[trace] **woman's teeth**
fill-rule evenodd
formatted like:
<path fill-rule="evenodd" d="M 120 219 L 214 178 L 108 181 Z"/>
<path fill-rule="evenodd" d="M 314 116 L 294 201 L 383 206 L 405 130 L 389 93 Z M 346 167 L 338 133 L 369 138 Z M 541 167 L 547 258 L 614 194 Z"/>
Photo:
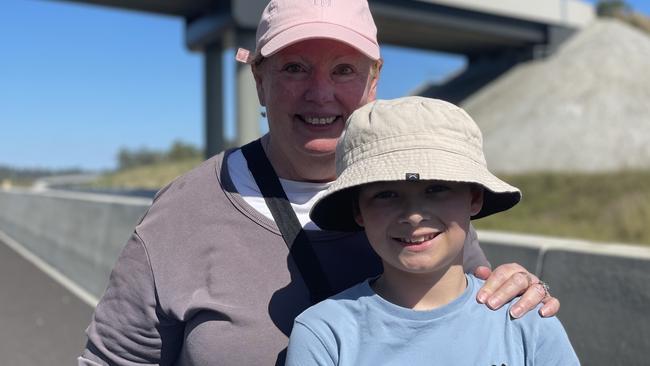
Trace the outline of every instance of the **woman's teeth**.
<path fill-rule="evenodd" d="M 304 118 L 305 122 L 306 122 L 313 125 L 321 125 L 330 124 L 334 122 L 337 117 L 335 116 L 331 116 L 333 117 L 306 117 Z"/>

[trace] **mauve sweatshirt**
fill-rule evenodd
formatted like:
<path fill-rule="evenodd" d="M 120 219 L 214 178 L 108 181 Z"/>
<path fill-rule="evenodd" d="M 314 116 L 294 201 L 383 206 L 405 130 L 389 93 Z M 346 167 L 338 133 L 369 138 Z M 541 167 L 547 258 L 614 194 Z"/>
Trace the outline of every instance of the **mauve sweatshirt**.
<path fill-rule="evenodd" d="M 96 308 L 92 321 L 87 330 L 88 342 L 78 365 L 283 365 L 285 352 L 294 318 L 310 305 L 307 288 L 274 222 L 247 205 L 236 191 L 224 163 L 226 152 L 215 156 L 171 183 L 159 192 L 121 253 L 110 277 L 107 289 Z M 331 285 L 338 292 L 381 272 L 380 261 L 371 249 L 363 232 L 343 233 L 324 231 L 307 231 L 309 238 Z M 465 269 L 488 264 L 477 242 L 472 228 L 472 242 L 465 246 Z"/>

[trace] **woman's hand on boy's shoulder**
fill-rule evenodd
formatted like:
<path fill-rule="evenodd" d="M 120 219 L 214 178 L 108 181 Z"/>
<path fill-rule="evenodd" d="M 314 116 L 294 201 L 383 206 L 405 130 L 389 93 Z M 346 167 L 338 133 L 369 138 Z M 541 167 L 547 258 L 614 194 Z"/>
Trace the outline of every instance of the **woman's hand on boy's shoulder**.
<path fill-rule="evenodd" d="M 475 276 L 486 281 L 484 285 L 479 291 L 477 295 L 477 301 L 487 306 L 491 309 L 497 309 L 521 294 L 521 298 L 510 308 L 510 314 L 515 318 L 519 318 L 542 303 L 543 305 L 539 310 L 539 314 L 544 317 L 549 317 L 557 314 L 560 307 L 560 303 L 558 299 L 550 295 L 537 276 L 528 272 L 524 267 L 516 263 L 511 263 L 498 266 L 493 272 L 488 267 L 482 266 L 477 267 L 474 273 Z"/>

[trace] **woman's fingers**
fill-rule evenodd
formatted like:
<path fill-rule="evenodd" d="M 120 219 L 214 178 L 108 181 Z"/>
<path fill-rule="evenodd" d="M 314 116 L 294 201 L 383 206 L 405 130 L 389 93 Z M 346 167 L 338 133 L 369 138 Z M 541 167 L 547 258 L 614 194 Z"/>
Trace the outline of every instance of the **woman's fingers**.
<path fill-rule="evenodd" d="M 525 268 L 515 262 L 498 266 L 494 271 L 490 271 L 488 267 L 478 267 L 475 272 L 476 276 L 486 280 L 485 284 L 479 291 L 477 297 L 477 301 L 485 304 L 492 309 L 497 309 L 521 294 L 521 298 L 511 307 L 510 312 L 514 318 L 519 318 L 529 311 L 535 308 L 541 303 L 544 303 L 539 312 L 541 315 L 546 317 L 555 315 L 559 310 L 560 305 L 559 300 L 551 296 L 548 292 L 548 287 L 534 275 L 528 272 Z"/>

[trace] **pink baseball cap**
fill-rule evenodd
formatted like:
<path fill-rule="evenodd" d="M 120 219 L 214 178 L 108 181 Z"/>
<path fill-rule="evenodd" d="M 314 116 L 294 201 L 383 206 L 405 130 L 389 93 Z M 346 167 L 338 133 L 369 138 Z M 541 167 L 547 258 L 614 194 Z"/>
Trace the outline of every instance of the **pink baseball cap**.
<path fill-rule="evenodd" d="M 347 44 L 374 60 L 380 59 L 380 53 L 376 35 L 377 31 L 367 0 L 271 0 L 264 10 L 257 29 L 255 54 L 251 56 L 249 50 L 239 49 L 236 57 L 238 61 L 249 63 L 259 56 L 268 57 L 288 46 L 303 40 L 319 38 L 333 39 Z"/>

